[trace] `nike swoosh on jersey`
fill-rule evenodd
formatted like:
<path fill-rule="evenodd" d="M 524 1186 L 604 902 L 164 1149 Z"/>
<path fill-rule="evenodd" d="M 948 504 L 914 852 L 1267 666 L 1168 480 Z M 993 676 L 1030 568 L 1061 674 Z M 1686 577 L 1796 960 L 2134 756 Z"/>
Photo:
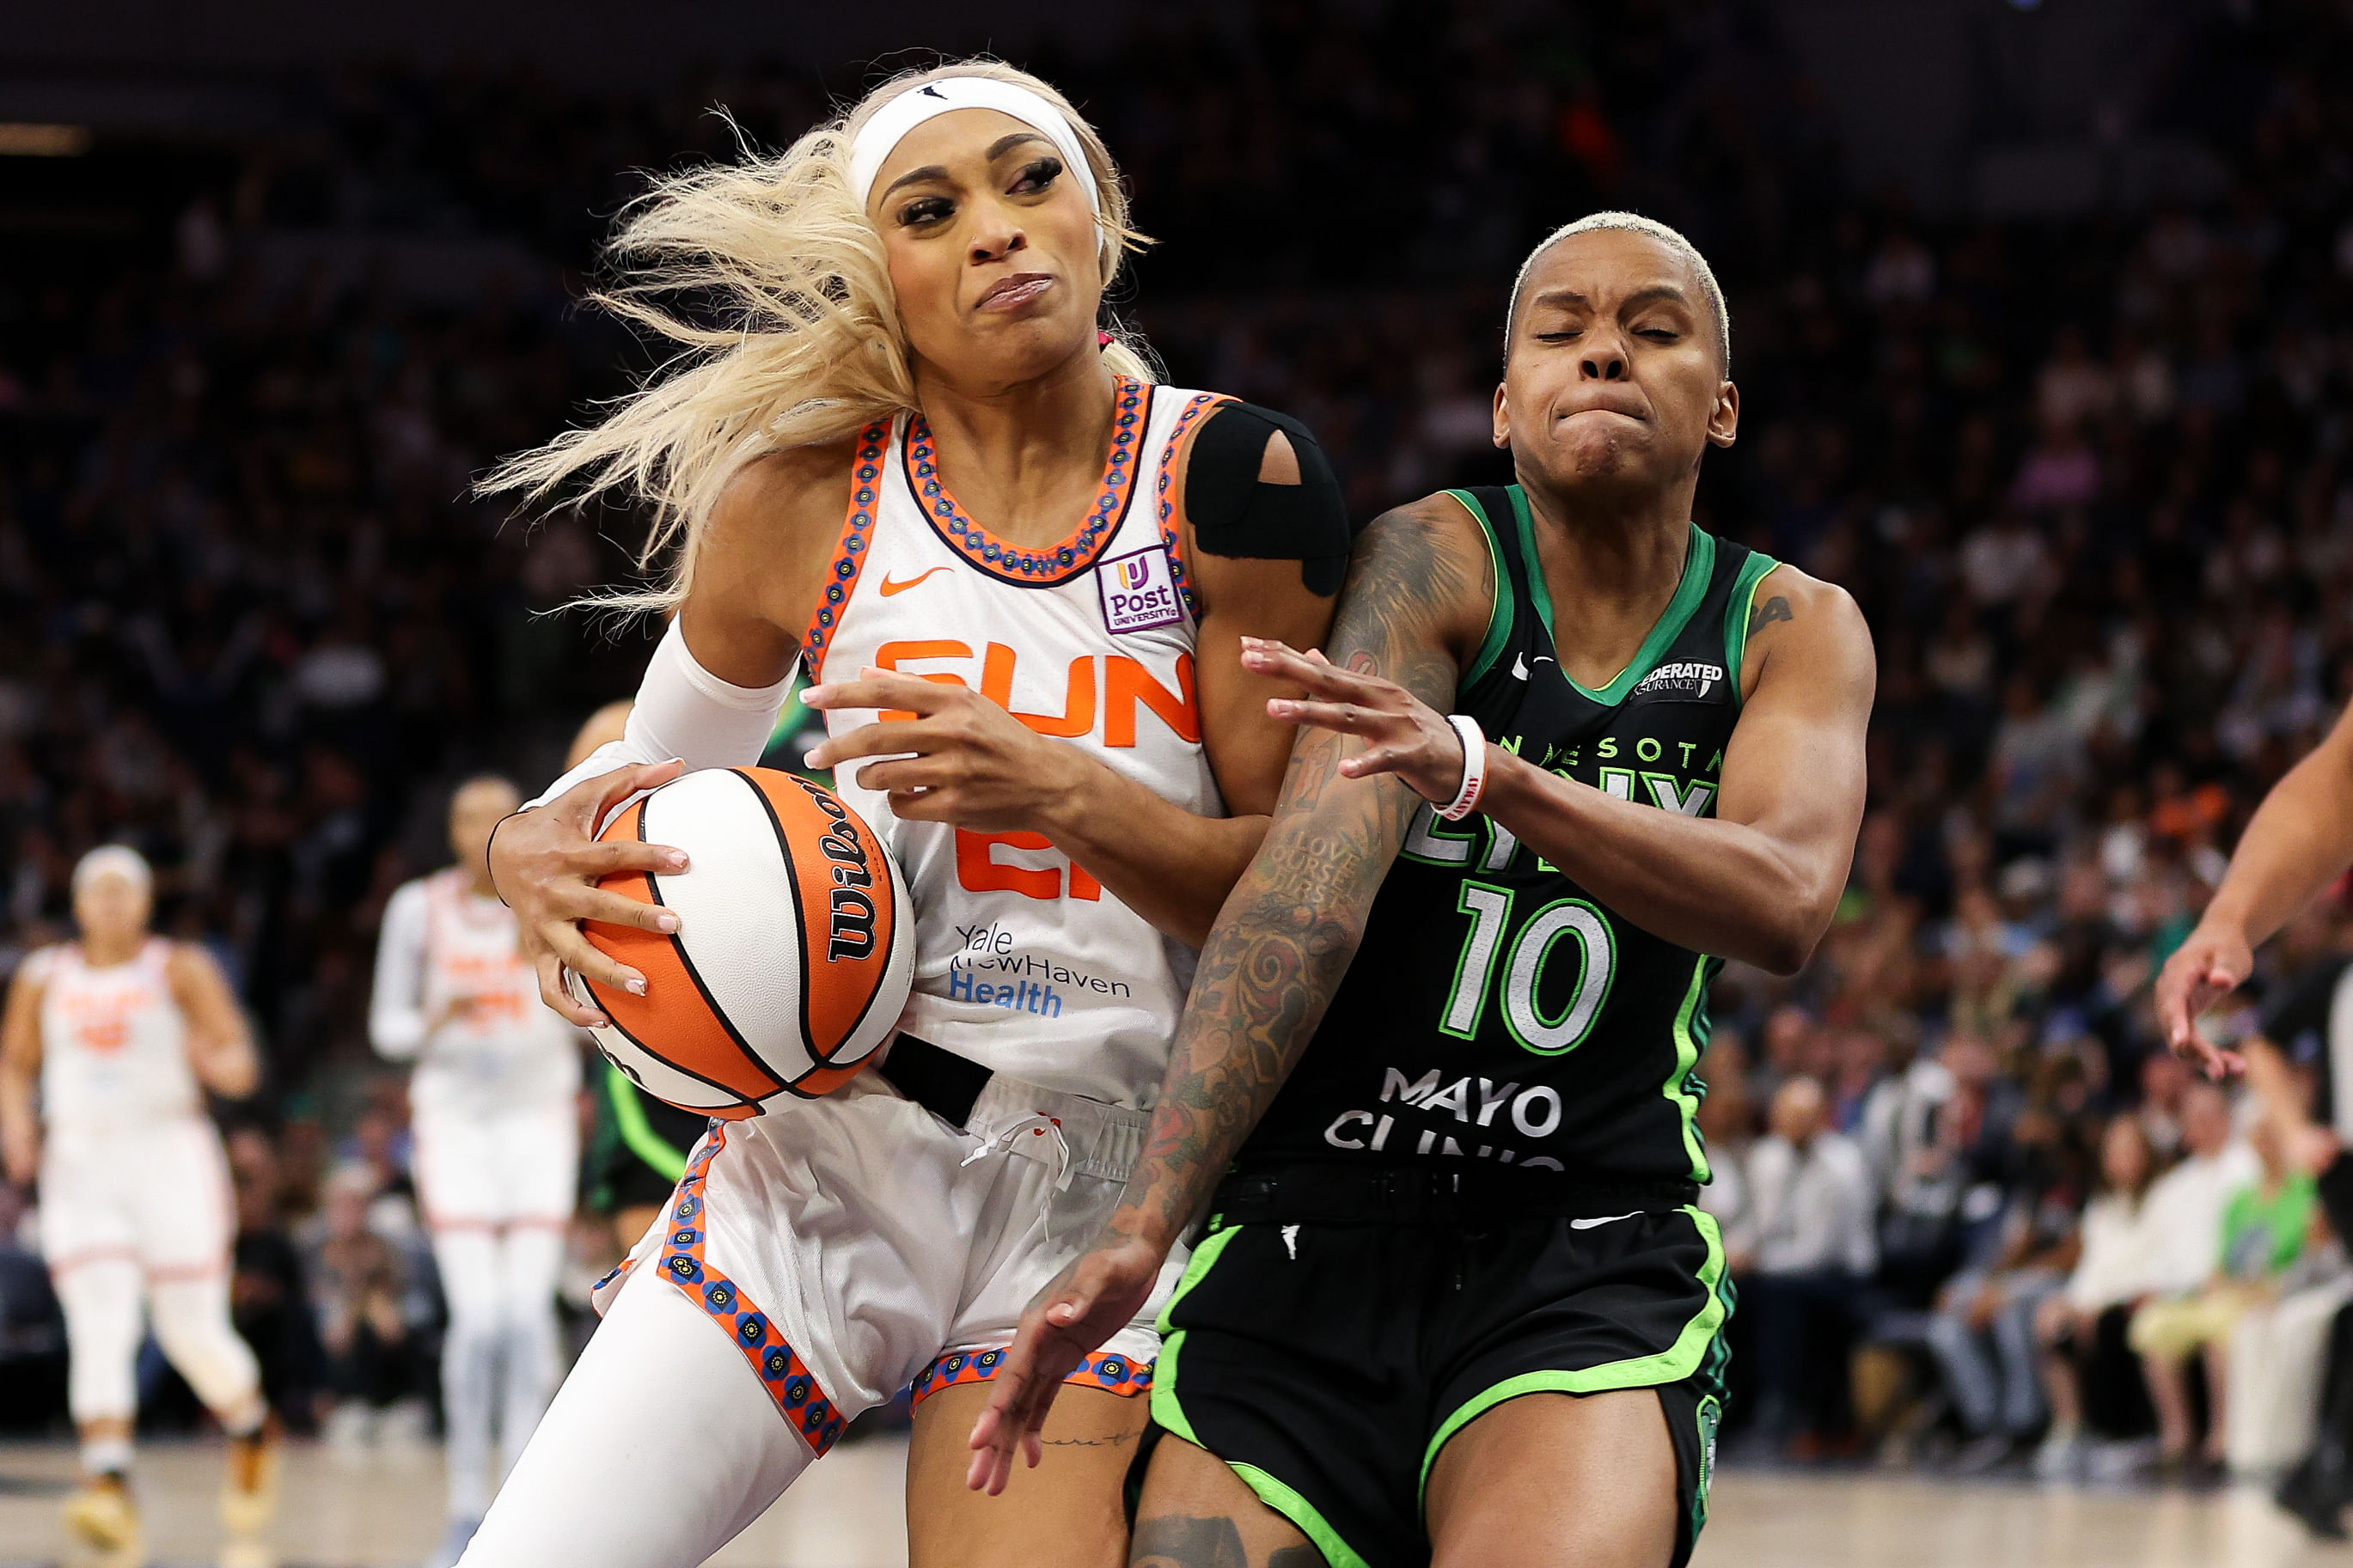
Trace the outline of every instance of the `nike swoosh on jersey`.
<path fill-rule="evenodd" d="M 893 580 L 885 574 L 880 585 L 880 592 L 882 596 L 888 597 L 914 587 L 939 573 L 950 570 L 949 566 L 940 565 L 930 569 L 912 578 L 902 580 Z"/>

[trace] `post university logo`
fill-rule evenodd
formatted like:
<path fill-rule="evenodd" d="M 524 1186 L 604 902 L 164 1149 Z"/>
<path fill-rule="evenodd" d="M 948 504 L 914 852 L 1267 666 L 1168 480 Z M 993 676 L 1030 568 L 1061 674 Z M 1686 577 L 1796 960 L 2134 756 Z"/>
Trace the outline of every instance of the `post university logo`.
<path fill-rule="evenodd" d="M 1124 634 L 1181 625 L 1185 613 L 1165 549 L 1156 544 L 1101 563 L 1095 570 L 1106 630 L 1113 634 Z"/>

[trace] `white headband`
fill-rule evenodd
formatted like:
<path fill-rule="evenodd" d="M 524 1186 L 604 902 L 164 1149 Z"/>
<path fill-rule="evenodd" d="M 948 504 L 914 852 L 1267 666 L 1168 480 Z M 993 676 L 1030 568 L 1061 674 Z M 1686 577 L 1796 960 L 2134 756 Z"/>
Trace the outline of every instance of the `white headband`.
<path fill-rule="evenodd" d="M 862 209 L 882 165 L 898 144 L 917 126 L 940 114 L 965 109 L 990 109 L 1004 113 L 1039 131 L 1053 142 L 1098 215 L 1103 210 L 1099 187 L 1073 127 L 1064 114 L 1041 96 L 1017 84 L 990 77 L 941 77 L 892 99 L 874 113 L 857 132 L 850 149 L 849 180 Z"/>
<path fill-rule="evenodd" d="M 118 844 L 100 847 L 87 853 L 77 865 L 71 879 L 72 889 L 77 894 L 100 877 L 111 874 L 120 875 L 130 880 L 142 892 L 152 889 L 152 872 L 148 863 L 135 849 Z"/>

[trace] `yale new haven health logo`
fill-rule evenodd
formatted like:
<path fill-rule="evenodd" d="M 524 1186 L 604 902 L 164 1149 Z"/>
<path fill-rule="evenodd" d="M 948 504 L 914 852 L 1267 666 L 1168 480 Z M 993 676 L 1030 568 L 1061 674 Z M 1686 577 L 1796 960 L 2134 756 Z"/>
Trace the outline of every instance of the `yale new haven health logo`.
<path fill-rule="evenodd" d="M 1099 564 L 1096 574 L 1106 630 L 1116 635 L 1181 625 L 1185 613 L 1166 552 L 1156 544 Z"/>

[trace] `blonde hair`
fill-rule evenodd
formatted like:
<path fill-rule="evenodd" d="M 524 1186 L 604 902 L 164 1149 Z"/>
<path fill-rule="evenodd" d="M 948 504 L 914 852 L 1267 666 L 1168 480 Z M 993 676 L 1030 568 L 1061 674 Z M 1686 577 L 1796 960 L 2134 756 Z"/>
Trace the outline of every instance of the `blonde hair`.
<path fill-rule="evenodd" d="M 652 524 L 636 563 L 648 574 L 670 558 L 659 586 L 596 595 L 588 602 L 624 610 L 667 609 L 686 598 L 705 526 L 725 485 L 745 463 L 773 451 L 841 439 L 916 405 L 910 348 L 899 320 L 882 239 L 856 197 L 849 178 L 850 144 L 860 127 L 888 101 L 938 77 L 979 76 L 1015 83 L 1046 99 L 1069 119 L 1103 195 L 1098 219 L 1105 289 L 1116 279 L 1124 254 L 1147 241 L 1129 226 L 1126 197 L 1102 137 L 1051 85 L 997 60 L 973 58 L 903 73 L 872 90 L 845 115 L 808 132 L 781 154 L 704 166 L 662 179 L 630 206 L 605 254 L 621 276 L 590 300 L 680 351 L 596 425 L 574 428 L 505 462 L 481 483 L 483 492 L 519 491 L 529 505 L 562 493 L 576 504 L 602 496 L 627 497 L 649 506 Z M 1116 328 L 1100 353 L 1108 369 L 1141 381 L 1156 379 L 1141 346 Z M 718 303 L 715 324 L 690 320 L 664 299 L 681 293 Z"/>
<path fill-rule="evenodd" d="M 1721 286 L 1704 257 L 1681 232 L 1655 219 L 1623 210 L 1595 212 L 1551 232 L 1527 255 L 1515 276 L 1508 300 L 1505 324 L 1507 358 L 1510 334 L 1516 324 L 1516 304 L 1529 275 L 1538 259 L 1557 243 L 1577 235 L 1599 231 L 1630 232 L 1651 238 L 1683 260 L 1694 270 L 1714 317 L 1715 336 L 1724 376 L 1731 374 L 1731 331 L 1728 309 Z"/>

